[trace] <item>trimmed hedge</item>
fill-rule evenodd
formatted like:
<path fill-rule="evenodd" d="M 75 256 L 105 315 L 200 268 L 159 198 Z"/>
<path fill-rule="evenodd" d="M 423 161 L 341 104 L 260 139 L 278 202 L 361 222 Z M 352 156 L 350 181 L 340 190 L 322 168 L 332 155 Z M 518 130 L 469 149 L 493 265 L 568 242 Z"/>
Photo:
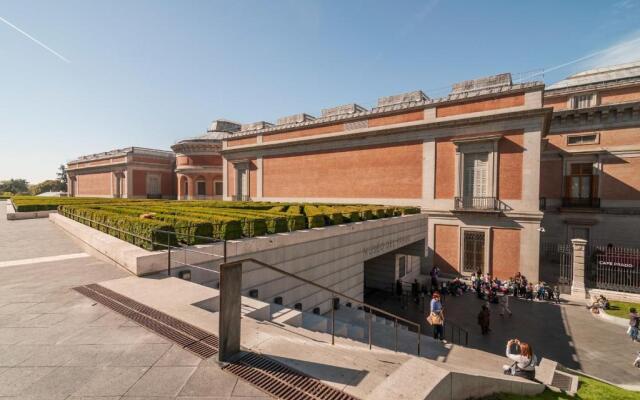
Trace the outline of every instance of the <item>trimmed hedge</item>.
<path fill-rule="evenodd" d="M 208 241 L 194 236 L 200 236 L 209 237 L 215 239 L 237 239 L 242 237 L 242 229 L 240 220 L 226 217 L 215 217 L 211 215 L 200 215 L 196 213 L 182 213 L 177 209 L 153 205 L 149 207 L 139 207 L 136 205 L 129 207 L 103 205 L 89 207 L 97 207 L 107 210 L 113 210 L 120 213 L 139 216 L 150 212 L 155 214 L 152 218 L 171 223 L 175 230 L 181 242 L 189 244 L 195 244 L 208 243 Z"/>
<path fill-rule="evenodd" d="M 171 240 L 188 245 L 211 242 L 204 238 L 223 239 L 234 239 L 264 235 L 359 221 L 420 213 L 420 207 L 400 207 L 373 205 L 299 204 L 288 203 L 201 201 L 139 200 L 99 198 L 49 198 L 29 196 L 14 196 L 17 210 L 47 210 L 60 202 L 58 210 L 69 215 L 83 216 L 116 228 L 112 229 L 96 227 L 115 236 L 145 248 L 150 248 L 150 240 L 161 243 L 166 242 L 166 232 L 158 237 L 154 236 L 160 230 L 175 232 Z M 136 239 L 130 234 L 122 233 L 117 230 L 130 232 L 141 237 Z M 149 214 L 144 219 L 140 217 L 144 214 Z"/>
<path fill-rule="evenodd" d="M 147 219 L 162 221 L 170 224 L 174 229 L 178 241 L 188 245 L 209 243 L 212 241 L 202 238 L 214 238 L 214 230 L 213 223 L 204 219 L 190 218 L 175 215 L 159 213 L 151 213 Z M 132 207 L 97 206 L 103 210 L 139 218 L 145 214 L 150 214 L 144 209 Z"/>
<path fill-rule="evenodd" d="M 307 220 L 307 226 L 310 228 L 322 227 L 326 225 L 325 216 L 319 208 L 313 205 L 304 205 L 303 210 Z"/>
<path fill-rule="evenodd" d="M 162 243 L 167 243 L 167 232 L 173 232 L 173 227 L 165 222 L 154 220 L 142 219 L 107 211 L 75 206 L 61 205 L 58 209 L 60 214 L 125 241 L 146 249 L 151 250 L 166 248 Z M 178 245 L 174 235 L 169 235 L 170 245 Z"/>

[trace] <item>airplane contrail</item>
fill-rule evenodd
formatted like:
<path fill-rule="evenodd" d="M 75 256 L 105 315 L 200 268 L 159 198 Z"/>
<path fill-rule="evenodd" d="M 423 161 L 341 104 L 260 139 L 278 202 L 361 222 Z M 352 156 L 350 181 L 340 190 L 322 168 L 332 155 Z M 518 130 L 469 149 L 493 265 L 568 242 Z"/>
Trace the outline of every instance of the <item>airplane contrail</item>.
<path fill-rule="evenodd" d="M 0 20 L 29 39 L 37 44 L 57 57 L 63 61 L 67 63 L 71 63 L 71 61 L 46 45 L 40 41 L 19 28 L 13 24 L 2 17 L 0 17 Z"/>

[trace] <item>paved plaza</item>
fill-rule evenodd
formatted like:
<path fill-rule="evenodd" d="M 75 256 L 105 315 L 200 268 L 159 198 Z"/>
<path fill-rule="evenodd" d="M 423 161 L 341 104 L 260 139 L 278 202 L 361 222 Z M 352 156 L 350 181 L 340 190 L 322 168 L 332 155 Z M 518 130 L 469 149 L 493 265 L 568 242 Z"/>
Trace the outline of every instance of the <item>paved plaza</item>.
<path fill-rule="evenodd" d="M 72 240 L 46 219 L 7 222 L 3 206 L 0 216 L 0 399 L 98 399 L 102 400 L 123 399 L 250 399 L 254 400 L 271 398 L 248 384 L 221 370 L 214 360 L 203 360 L 72 290 L 75 286 L 128 276 L 127 272 L 118 267 L 89 256 Z"/>
<path fill-rule="evenodd" d="M 475 293 L 468 293 L 460 297 L 446 296 L 444 300 L 445 318 L 469 332 L 469 346 L 496 354 L 504 355 L 506 341 L 512 338 L 517 338 L 531 344 L 537 356 L 553 359 L 565 366 L 626 387 L 640 390 L 640 369 L 631 366 L 636 352 L 640 350 L 640 344 L 631 342 L 624 328 L 602 320 L 587 311 L 584 300 L 564 298 L 560 306 L 548 302 L 526 301 L 511 297 L 509 304 L 513 314 L 512 318 L 499 316 L 499 305 L 491 303 L 491 333 L 482 337 L 477 320 L 477 315 L 484 301 L 476 298 Z M 377 294 L 367 297 L 365 301 L 414 320 L 420 320 L 426 332 L 431 332 L 431 326 L 426 323 L 420 306 L 409 301 L 408 308 L 402 309 L 399 300 L 393 296 Z M 450 327 L 446 327 L 446 337 L 450 340 Z M 454 341 L 458 341 L 458 334 L 454 333 Z"/>
<path fill-rule="evenodd" d="M 46 219 L 8 222 L 0 213 L 0 399 L 265 399 L 269 397 L 248 384 L 221 370 L 214 360 L 202 360 L 174 344 L 79 294 L 71 289 L 76 286 L 125 277 L 130 274 L 113 264 L 91 256 L 73 240 Z M 640 347 L 630 342 L 623 328 L 603 321 L 591 315 L 580 301 L 564 301 L 561 305 L 512 299 L 513 318 L 498 316 L 498 307 L 492 305 L 492 332 L 486 337 L 480 336 L 475 317 L 482 302 L 472 294 L 459 297 L 446 297 L 444 305 L 447 318 L 469 331 L 469 346 L 502 355 L 506 339 L 517 337 L 532 344 L 538 356 L 554 359 L 569 367 L 624 386 L 638 388 L 640 370 L 631 367 L 632 356 Z M 423 328 L 429 330 L 418 307 L 411 303 L 408 309 L 400 309 L 398 300 L 392 296 L 377 295 L 366 300 L 423 323 Z"/>

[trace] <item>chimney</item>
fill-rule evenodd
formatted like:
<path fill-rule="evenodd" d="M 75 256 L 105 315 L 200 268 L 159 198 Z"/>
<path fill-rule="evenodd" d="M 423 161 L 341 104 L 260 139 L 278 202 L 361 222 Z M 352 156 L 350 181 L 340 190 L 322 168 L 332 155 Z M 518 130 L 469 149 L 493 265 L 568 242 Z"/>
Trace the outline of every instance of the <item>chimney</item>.
<path fill-rule="evenodd" d="M 223 119 L 217 119 L 212 122 L 208 129 L 208 132 L 228 132 L 230 133 L 239 131 L 241 129 L 241 125 L 235 122 Z"/>
<path fill-rule="evenodd" d="M 354 103 L 349 103 L 351 104 L 347 104 L 330 108 L 324 109 L 322 111 L 322 117 L 329 117 L 341 115 L 350 114 L 367 111 L 364 107 L 361 106 Z"/>
<path fill-rule="evenodd" d="M 298 123 L 315 120 L 315 117 L 305 113 L 298 113 L 300 114 L 296 114 L 280 118 L 277 119 L 277 121 L 276 125 L 282 125 Z"/>
<path fill-rule="evenodd" d="M 452 94 L 456 94 L 460 93 L 505 86 L 511 86 L 512 84 L 511 73 L 504 73 L 497 75 L 459 82 L 454 84 L 452 87 Z"/>
<path fill-rule="evenodd" d="M 411 102 L 417 102 L 426 100 L 430 99 L 420 90 L 390 96 L 382 97 L 378 98 L 377 107 L 383 107 L 406 103 Z"/>
<path fill-rule="evenodd" d="M 243 131 L 250 131 L 269 128 L 274 126 L 273 124 L 265 121 L 260 121 L 256 122 L 247 124 L 242 124 L 241 129 Z"/>

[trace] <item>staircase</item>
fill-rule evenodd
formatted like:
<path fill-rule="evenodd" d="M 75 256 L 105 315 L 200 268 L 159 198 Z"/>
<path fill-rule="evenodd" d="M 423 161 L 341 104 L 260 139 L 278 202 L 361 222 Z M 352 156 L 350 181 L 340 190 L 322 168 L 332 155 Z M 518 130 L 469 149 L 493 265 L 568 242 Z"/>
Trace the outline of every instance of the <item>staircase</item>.
<path fill-rule="evenodd" d="M 396 326 L 387 319 L 372 315 L 371 322 L 372 339 L 369 345 L 369 320 L 362 311 L 354 308 L 342 307 L 333 314 L 335 325 L 333 339 L 331 333 L 332 315 L 319 315 L 242 296 L 241 310 L 242 356 L 248 354 L 260 355 L 259 359 L 245 359 L 244 364 L 236 367 L 238 374 L 247 374 L 247 369 L 260 368 L 261 362 L 278 364 L 262 370 L 266 375 L 248 375 L 247 380 L 271 395 L 287 398 L 283 393 L 296 392 L 296 382 L 303 382 L 308 377 L 330 388 L 321 391 L 332 395 L 326 398 L 373 399 L 465 399 L 471 396 L 477 397 L 499 392 L 522 394 L 536 394 L 545 389 L 543 385 L 519 378 L 502 375 L 501 366 L 507 361 L 502 357 L 476 350 L 450 344 L 445 345 L 425 335 L 420 336 L 421 346 L 419 357 L 416 344 L 418 333 L 397 326 L 398 351 L 395 351 Z M 151 279 L 128 277 L 100 283 L 103 287 L 193 326 L 209 332 L 217 332 L 219 316 L 219 290 L 175 278 Z M 321 398 L 310 392 L 305 392 L 305 398 Z M 282 392 L 270 391 L 268 387 L 278 388 Z M 271 378 L 284 380 L 277 384 Z M 309 383 L 310 387 L 317 387 L 318 383 Z M 267 386 L 262 386 L 262 379 L 266 379 Z"/>

